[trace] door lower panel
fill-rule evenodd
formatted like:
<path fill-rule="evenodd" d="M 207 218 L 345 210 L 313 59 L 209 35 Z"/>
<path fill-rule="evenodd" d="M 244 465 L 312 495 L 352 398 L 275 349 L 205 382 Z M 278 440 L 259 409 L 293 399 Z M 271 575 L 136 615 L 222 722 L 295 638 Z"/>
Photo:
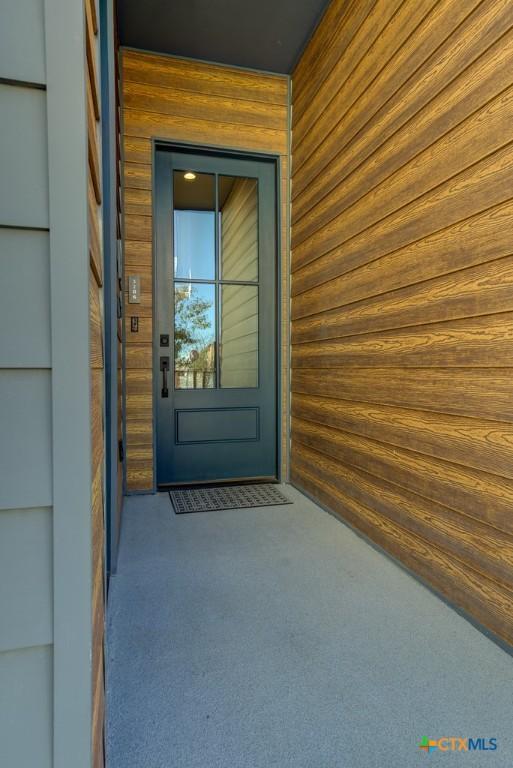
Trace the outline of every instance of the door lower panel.
<path fill-rule="evenodd" d="M 175 438 L 176 444 L 235 441 L 255 441 L 259 439 L 259 408 L 228 408 L 224 409 L 176 410 L 176 434 Z"/>

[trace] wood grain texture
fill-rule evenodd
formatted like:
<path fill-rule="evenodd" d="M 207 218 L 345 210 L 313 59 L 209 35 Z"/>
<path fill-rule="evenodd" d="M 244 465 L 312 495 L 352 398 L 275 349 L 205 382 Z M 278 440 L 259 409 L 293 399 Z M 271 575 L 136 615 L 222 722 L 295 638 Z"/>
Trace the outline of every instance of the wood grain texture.
<path fill-rule="evenodd" d="M 482 158 L 491 155 L 509 143 L 508 128 L 512 121 L 513 109 L 513 88 L 509 88 L 479 110 L 457 127 L 432 144 L 421 153 L 416 155 L 414 161 L 403 166 L 380 183 L 376 183 L 380 178 L 371 180 L 372 188 L 360 197 L 367 187 L 368 180 L 362 185 L 360 175 L 356 173 L 351 180 L 358 190 L 353 194 L 349 194 L 345 200 L 341 192 L 342 210 L 322 227 L 300 242 L 296 236 L 293 241 L 294 251 L 300 264 L 301 255 L 311 248 L 318 256 L 338 246 L 342 240 L 347 241 L 414 201 L 423 199 L 425 195 L 472 166 Z M 475 135 L 480 135 L 480 143 L 475 142 Z M 348 182 L 346 189 L 352 185 Z"/>
<path fill-rule="evenodd" d="M 151 165 L 152 159 L 152 148 L 151 141 L 146 138 L 136 138 L 138 137 L 123 136 L 123 157 L 125 162 L 140 163 Z"/>
<path fill-rule="evenodd" d="M 477 413 L 482 419 L 513 422 L 513 399 L 511 395 L 511 373 L 509 368 L 430 368 L 428 372 L 420 368 L 382 368 L 374 366 L 370 368 L 354 367 L 327 369 L 303 369 L 295 368 L 292 372 L 291 392 L 301 394 L 314 392 L 318 395 L 337 399 L 412 408 L 462 416 L 475 417 Z"/>
<path fill-rule="evenodd" d="M 138 189 L 149 190 L 151 193 L 152 185 L 151 164 L 132 163 L 128 161 L 123 163 L 124 179 L 124 189 Z M 151 146 L 149 140 L 147 145 Z"/>
<path fill-rule="evenodd" d="M 513 466 L 511 462 L 511 452 L 513 448 L 513 425 L 488 421 L 402 408 L 328 399 L 312 395 L 294 395 L 292 402 L 292 415 L 321 424 L 335 427 L 362 436 L 469 467 L 480 469 L 512 479 L 513 475 Z"/>
<path fill-rule="evenodd" d="M 127 371 L 132 368 L 136 368 L 148 370 L 152 370 L 152 345 L 148 343 L 132 343 L 126 346 L 125 355 L 125 366 Z M 130 418 L 128 411 L 126 412 L 126 419 Z"/>
<path fill-rule="evenodd" d="M 103 407 L 104 403 L 103 390 L 103 370 L 91 368 L 91 436 L 92 458 L 92 478 L 94 478 L 97 469 L 103 465 L 104 448 L 103 443 Z"/>
<path fill-rule="evenodd" d="M 132 458 L 130 462 L 127 461 L 126 486 L 129 492 L 133 491 L 142 492 L 146 491 L 151 494 L 153 487 L 153 463 L 149 461 L 140 462 Z"/>
<path fill-rule="evenodd" d="M 102 248 L 101 244 L 99 220 L 97 208 L 97 203 L 90 170 L 88 176 L 88 221 L 89 243 L 90 264 L 98 285 L 100 288 L 103 284 Z"/>
<path fill-rule="evenodd" d="M 373 365 L 416 367 L 493 367 L 497 365 L 509 367 L 513 365 L 513 314 L 508 313 L 487 315 L 425 325 L 420 325 L 399 329 L 319 342 L 312 342 L 292 345 L 292 367 L 303 368 L 335 368 L 349 365 L 369 367 Z"/>
<path fill-rule="evenodd" d="M 448 554 L 420 536 L 411 533 L 401 526 L 351 498 L 336 487 L 333 482 L 329 484 L 319 478 L 318 465 L 314 465 L 308 470 L 303 467 L 296 468 L 296 458 L 292 466 L 292 478 L 299 486 L 337 513 L 345 520 L 385 549 L 444 596 L 464 610 L 506 642 L 511 642 L 510 628 L 513 605 L 513 597 L 511 589 L 504 587 L 492 578 L 471 568 L 465 561 Z"/>
<path fill-rule="evenodd" d="M 130 490 L 153 490 L 152 431 L 134 432 L 134 424 L 142 426 L 149 424 L 152 430 L 153 398 L 151 383 L 152 368 L 153 268 L 152 239 L 152 139 L 158 139 L 277 155 L 281 156 L 282 250 L 282 295 L 281 320 L 285 341 L 288 336 L 288 302 L 286 286 L 289 264 L 287 248 L 288 178 L 288 109 L 288 81 L 286 77 L 243 70 L 128 50 L 122 50 L 123 180 L 123 214 L 125 276 L 138 273 L 141 277 L 141 304 L 128 305 L 125 285 L 125 317 L 139 316 L 139 333 L 132 333 L 125 322 L 127 391 L 125 407 L 126 419 L 131 428 L 127 433 L 127 485 Z M 288 351 L 286 344 L 282 350 L 281 395 L 284 416 L 282 426 L 282 468 L 287 473 L 287 438 L 285 431 L 288 396 L 286 384 Z"/>
<path fill-rule="evenodd" d="M 337 224 L 330 222 L 327 226 L 292 251 L 292 268 L 294 272 L 293 293 L 298 293 L 414 242 L 437 231 L 477 214 L 490 207 L 511 199 L 511 183 L 513 176 L 513 148 L 511 144 L 481 160 L 461 173 L 371 225 L 364 231 L 355 232 L 351 229 L 353 222 L 349 223 L 350 236 L 346 239 L 340 219 Z"/>
<path fill-rule="evenodd" d="M 91 177 L 96 200 L 99 205 L 101 201 L 100 157 L 97 133 L 97 126 L 95 118 L 90 82 L 88 79 L 87 84 L 87 106 L 88 128 L 88 151 L 89 169 Z"/>
<path fill-rule="evenodd" d="M 434 0 L 411 5 L 377 0 L 371 4 L 332 4 L 293 73 L 291 476 L 294 482 L 372 539 L 465 612 L 509 643 L 513 643 L 513 406 L 513 244 L 513 18 L 508 0 Z"/>
<path fill-rule="evenodd" d="M 425 48 L 423 29 L 411 36 L 410 45 L 417 45 L 425 49 L 425 61 L 416 71 L 409 69 L 408 59 L 402 62 L 393 61 L 388 68 L 380 69 L 380 61 L 375 66 L 376 76 L 360 100 L 356 102 L 347 120 L 342 118 L 328 136 L 325 132 L 317 132 L 317 149 L 304 164 L 301 176 L 293 181 L 293 196 L 294 200 L 312 182 L 322 166 L 327 183 L 342 170 L 338 160 L 339 152 L 347 142 L 357 138 L 357 131 L 365 126 L 366 141 L 378 141 L 374 148 L 388 138 L 420 109 L 427 104 L 458 77 L 511 27 L 511 19 L 508 7 L 508 0 L 477 2 L 458 4 L 451 0 L 435 7 L 434 14 L 439 15 L 441 6 L 445 11 L 445 16 L 429 47 Z M 391 93 L 386 81 L 390 78 L 402 78 L 396 91 Z"/>
<path fill-rule="evenodd" d="M 251 125 L 217 122 L 216 120 L 192 119 L 171 114 L 162 114 L 125 107 L 124 112 L 124 127 L 125 135 L 135 137 L 153 136 L 162 140 L 179 141 L 233 149 L 247 150 L 259 146 L 259 151 L 286 155 L 288 144 L 286 131 Z"/>
<path fill-rule="evenodd" d="M 411 101 L 403 100 L 397 106 L 398 117 L 395 121 L 391 120 L 390 111 L 385 111 L 370 122 L 367 130 L 359 133 L 340 150 L 334 161 L 325 168 L 322 175 L 315 178 L 295 200 L 294 209 L 295 237 L 300 238 L 310 233 L 341 211 L 348 201 L 354 201 L 360 189 L 358 182 L 363 176 L 365 187 L 372 188 L 372 183 L 378 183 L 432 144 L 434 139 L 442 136 L 467 118 L 486 101 L 496 96 L 509 85 L 508 64 L 512 54 L 513 34 L 511 30 L 485 51 L 484 55 L 469 66 L 431 101 L 429 110 L 420 109 L 402 124 L 402 118 L 407 118 L 411 111 L 406 110 Z M 385 139 L 395 131 L 394 141 L 388 143 Z M 337 188 L 343 184 L 342 192 Z M 302 219 L 311 211 L 307 219 Z"/>
<path fill-rule="evenodd" d="M 513 520 L 511 514 L 513 499 L 513 481 L 479 470 L 475 470 L 416 452 L 390 445 L 368 437 L 364 437 L 329 426 L 321 425 L 298 418 L 293 419 L 292 438 L 293 446 L 301 445 L 309 447 L 343 464 L 360 469 L 376 477 L 393 482 L 397 486 L 483 522 L 509 534 L 513 534 Z"/>
<path fill-rule="evenodd" d="M 295 77 L 301 79 L 303 89 L 294 97 L 294 108 L 296 115 L 296 119 L 300 118 L 308 106 L 312 98 L 319 90 L 364 21 L 375 3 L 375 0 L 333 0 L 327 7 L 323 16 L 322 23 L 318 25 L 306 49 L 297 64 L 295 71 Z"/>
<path fill-rule="evenodd" d="M 292 326 L 292 342 L 301 342 L 344 337 L 415 325 L 419 323 L 425 324 L 491 314 L 498 312 L 513 311 L 513 257 L 509 257 L 458 272 L 458 286 L 454 286 L 454 276 L 450 274 L 373 297 L 339 308 L 327 310 L 319 304 L 317 314 L 295 320 Z"/>
<path fill-rule="evenodd" d="M 152 221 L 152 217 L 147 215 L 138 215 L 125 212 L 124 220 L 125 224 L 125 236 L 130 240 L 140 240 L 151 243 L 153 235 Z"/>
<path fill-rule="evenodd" d="M 123 94 L 125 108 L 145 112 L 154 112 L 160 116 L 165 115 L 190 119 L 217 121 L 220 114 L 226 123 L 268 128 L 282 131 L 287 118 L 287 104 L 276 105 L 255 101 L 243 100 L 237 97 L 218 96 L 206 93 L 200 95 L 195 91 L 176 90 L 171 87 L 153 85 L 151 90 L 144 84 L 127 81 L 124 85 Z"/>
<path fill-rule="evenodd" d="M 512 249 L 510 234 L 513 223 L 513 202 L 509 200 L 425 237 L 347 273 L 305 291 L 295 296 L 291 313 L 293 319 L 317 313 L 321 308 L 327 310 L 409 286 L 444 275 L 450 275 L 475 265 L 483 264 L 511 253 Z"/>
<path fill-rule="evenodd" d="M 438 0 L 421 0 L 413 6 L 400 0 L 391 0 L 386 5 L 376 3 L 351 40 L 343 55 L 333 67 L 325 81 L 315 94 L 304 113 L 295 121 L 293 150 L 295 163 L 300 167 L 314 150 L 319 135 L 326 135 L 367 88 L 375 73 L 377 60 L 383 68 L 398 51 L 405 51 L 406 46 L 402 47 Z M 324 105 L 322 112 L 314 126 L 312 118 L 317 112 L 319 103 Z"/>
<path fill-rule="evenodd" d="M 356 468 L 341 464 L 314 450 L 302 446 L 298 449 L 298 465 L 304 457 L 306 465 L 313 467 L 320 481 L 335 484 L 337 488 L 353 500 L 366 506 L 384 518 L 423 538 L 453 556 L 459 558 L 484 575 L 489 575 L 509 588 L 513 588 L 513 539 L 492 527 L 472 519 L 466 515 L 455 512 L 445 505 L 433 502 L 404 489 L 400 490 L 388 481 Z"/>
<path fill-rule="evenodd" d="M 127 422 L 127 444 L 130 448 L 149 447 L 152 445 L 153 437 L 153 427 L 151 421 L 143 417 L 142 419 L 133 418 Z"/>
<path fill-rule="evenodd" d="M 125 239 L 123 244 L 124 248 L 124 264 L 127 269 L 134 268 L 132 269 L 142 268 L 151 270 L 152 266 L 152 244 L 147 242 L 135 241 L 130 241 Z"/>
<path fill-rule="evenodd" d="M 89 286 L 90 327 L 90 367 L 93 369 L 103 369 L 104 364 L 103 347 L 103 320 L 101 312 L 100 297 L 97 281 L 92 269 L 90 269 Z"/>
<path fill-rule="evenodd" d="M 127 369 L 126 374 L 126 388 L 127 418 L 128 422 L 137 422 L 138 424 L 145 425 L 151 436 L 146 443 L 151 443 L 152 421 L 153 417 L 152 406 L 152 378 L 151 371 L 138 369 Z M 132 424 L 129 430 L 127 422 L 127 441 L 130 442 L 133 436 L 134 428 Z"/>
<path fill-rule="evenodd" d="M 189 91 L 208 95 L 234 97 L 245 100 L 286 106 L 288 101 L 287 81 L 285 77 L 269 75 L 238 69 L 160 55 L 140 52 L 126 49 L 122 55 L 122 82 L 131 82 L 144 83 L 150 91 L 152 86 L 163 86 L 179 91 Z"/>
<path fill-rule="evenodd" d="M 132 188 L 126 188 L 124 196 L 124 206 L 125 214 L 136 214 L 142 216 L 152 216 L 152 201 L 151 190 Z"/>
<path fill-rule="evenodd" d="M 95 36 L 98 34 L 98 17 L 96 5 L 96 0 L 86 0 L 86 14 L 90 15 L 92 30 Z"/>

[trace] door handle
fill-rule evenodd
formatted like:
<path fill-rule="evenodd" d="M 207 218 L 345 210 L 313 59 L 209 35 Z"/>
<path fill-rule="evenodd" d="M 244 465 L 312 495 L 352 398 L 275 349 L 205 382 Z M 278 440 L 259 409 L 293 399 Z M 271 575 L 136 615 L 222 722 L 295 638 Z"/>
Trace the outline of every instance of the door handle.
<path fill-rule="evenodd" d="M 164 399 L 168 397 L 168 391 L 167 374 L 169 370 L 170 365 L 169 364 L 169 356 L 161 356 L 160 359 L 160 369 L 163 375 L 161 395 Z"/>

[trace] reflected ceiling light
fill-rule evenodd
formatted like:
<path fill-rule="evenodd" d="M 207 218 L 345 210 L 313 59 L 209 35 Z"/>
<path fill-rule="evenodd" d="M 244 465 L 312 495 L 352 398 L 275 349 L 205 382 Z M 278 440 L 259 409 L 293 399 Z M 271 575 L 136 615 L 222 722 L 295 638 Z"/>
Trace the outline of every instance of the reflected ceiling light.
<path fill-rule="evenodd" d="M 196 179 L 196 175 L 195 173 L 191 171 L 188 171 L 184 173 L 184 179 L 188 181 L 193 181 Z"/>

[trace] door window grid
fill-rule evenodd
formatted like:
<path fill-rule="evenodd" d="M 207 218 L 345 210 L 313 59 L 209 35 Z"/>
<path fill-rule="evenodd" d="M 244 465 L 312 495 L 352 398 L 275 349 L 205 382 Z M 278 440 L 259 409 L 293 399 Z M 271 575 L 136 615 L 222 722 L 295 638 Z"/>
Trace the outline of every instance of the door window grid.
<path fill-rule="evenodd" d="M 246 177 L 228 176 L 216 173 L 210 175 L 215 181 L 214 280 L 204 276 L 205 266 L 200 263 L 197 272 L 190 268 L 187 276 L 177 266 L 184 261 L 177 252 L 178 240 L 174 234 L 173 281 L 174 285 L 174 385 L 176 389 L 254 388 L 259 386 L 259 322 L 258 318 L 259 264 L 258 227 L 258 180 Z M 183 212 L 176 208 L 176 180 L 184 177 L 186 169 L 173 172 L 173 229 L 176 234 L 176 214 Z M 194 253 L 189 253 L 189 265 L 195 264 Z M 223 215 L 228 223 L 223 231 Z M 196 231 L 192 239 L 201 240 Z M 195 179 L 203 177 L 208 174 L 197 174 Z M 197 212 L 185 209 L 184 213 Z M 204 247 L 208 239 L 203 237 Z"/>

